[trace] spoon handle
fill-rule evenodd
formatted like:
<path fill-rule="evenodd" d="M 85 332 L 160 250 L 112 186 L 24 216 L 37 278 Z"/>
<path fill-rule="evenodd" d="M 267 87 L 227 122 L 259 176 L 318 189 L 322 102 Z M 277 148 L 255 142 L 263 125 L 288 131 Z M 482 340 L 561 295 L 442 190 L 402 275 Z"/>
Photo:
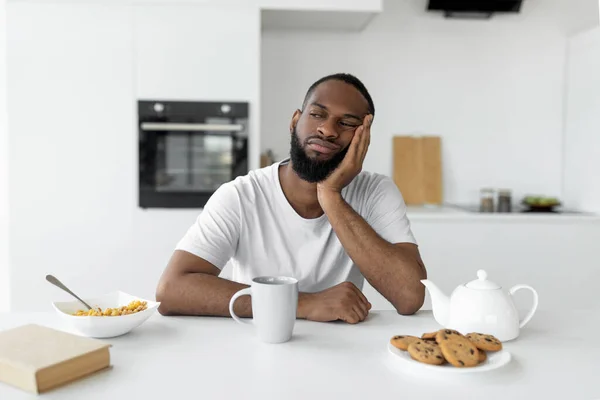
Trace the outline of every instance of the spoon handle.
<path fill-rule="evenodd" d="M 68 293 L 74 297 L 82 303 L 90 310 L 93 308 L 91 307 L 74 293 L 69 289 L 60 281 L 55 277 L 52 275 L 46 275 L 46 280 L 52 284 L 63 290 Z"/>

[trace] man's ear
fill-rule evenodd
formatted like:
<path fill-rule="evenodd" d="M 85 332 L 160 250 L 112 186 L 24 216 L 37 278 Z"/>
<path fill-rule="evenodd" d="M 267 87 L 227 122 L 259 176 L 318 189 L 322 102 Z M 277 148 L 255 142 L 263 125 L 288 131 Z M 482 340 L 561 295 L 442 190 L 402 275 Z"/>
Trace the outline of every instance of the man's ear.
<path fill-rule="evenodd" d="M 293 131 L 296 126 L 299 119 L 302 113 L 301 110 L 297 109 L 294 113 L 290 123 L 290 133 L 291 135 Z"/>

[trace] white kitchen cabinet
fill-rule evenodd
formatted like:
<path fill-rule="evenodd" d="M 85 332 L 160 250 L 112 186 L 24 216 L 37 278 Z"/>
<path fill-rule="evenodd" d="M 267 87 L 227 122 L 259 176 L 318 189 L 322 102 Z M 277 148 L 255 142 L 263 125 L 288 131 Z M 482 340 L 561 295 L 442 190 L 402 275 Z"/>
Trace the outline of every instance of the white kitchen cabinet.
<path fill-rule="evenodd" d="M 9 141 L 8 136 L 7 110 L 6 97 L 6 68 L 7 64 L 6 53 L 6 29 L 2 28 L 6 26 L 6 0 L 0 0 L 0 312 L 7 311 L 9 306 L 9 249 L 8 240 L 9 236 L 8 181 L 8 161 L 9 157 L 8 145 Z"/>
<path fill-rule="evenodd" d="M 304 1 L 294 0 L 261 0 L 262 18 L 262 28 L 267 31 L 278 31 L 301 30 L 340 31 L 355 32 L 363 30 L 374 16 L 382 12 L 383 8 L 382 0 L 308 0 Z"/>
<path fill-rule="evenodd" d="M 224 7 L 202 4 L 180 4 L 165 6 L 154 4 L 20 2 L 8 2 L 8 109 L 10 117 L 10 216 L 9 239 L 11 255 L 10 278 L 10 310 L 50 310 L 50 301 L 69 298 L 44 281 L 44 274 L 53 273 L 83 296 L 92 296 L 115 290 L 122 290 L 143 298 L 153 298 L 157 282 L 177 242 L 197 217 L 199 210 L 140 210 L 137 206 L 137 99 L 154 98 L 181 100 L 232 100 L 249 102 L 251 117 L 250 168 L 258 167 L 260 11 L 258 7 Z M 0 279 L 8 274 L 0 270 Z"/>
<path fill-rule="evenodd" d="M 260 51 L 260 10 L 254 6 L 218 6 L 203 4 L 180 4 L 176 5 L 135 5 L 134 30 L 135 52 L 135 91 L 137 99 L 151 100 L 155 99 L 188 101 L 243 101 L 250 103 L 250 169 L 259 167 L 259 147 Z"/>
<path fill-rule="evenodd" d="M 382 10 L 382 0 L 257 0 L 261 6 L 261 8 L 266 9 L 295 10 L 318 11 L 328 11 L 377 12 Z"/>
<path fill-rule="evenodd" d="M 256 7 L 228 7 L 205 5 L 169 5 L 140 5 L 135 7 L 134 29 L 136 52 L 135 59 L 136 97 L 149 99 L 164 98 L 183 100 L 229 100 L 252 101 L 256 100 L 259 87 L 260 27 L 259 12 Z"/>
<path fill-rule="evenodd" d="M 564 146 L 564 185 L 565 201 L 569 207 L 600 213 L 600 180 L 596 177 L 600 167 L 600 111 L 600 27 L 581 33 L 570 38 L 568 48 L 568 57 L 566 91 L 566 112 L 565 116 L 566 124 Z"/>
<path fill-rule="evenodd" d="M 430 279 L 448 295 L 459 285 L 477 279 L 477 270 L 484 269 L 488 274 L 488 279 L 502 286 L 505 291 L 517 284 L 528 284 L 535 288 L 539 295 L 539 308 L 546 310 L 600 309 L 600 302 L 596 294 L 596 285 L 600 278 L 600 270 L 596 255 L 600 230 L 600 216 L 571 216 L 563 214 L 512 214 L 508 215 L 471 213 L 446 210 L 434 214 L 428 209 L 409 207 L 408 216 Z M 393 309 L 392 305 L 371 286 L 365 283 L 364 293 L 375 309 Z M 531 294 L 525 291 L 516 293 L 515 298 L 518 309 L 525 310 L 531 306 Z M 427 292 L 424 309 L 431 309 L 430 297 Z"/>
<path fill-rule="evenodd" d="M 132 14 L 129 6 L 90 4 L 43 4 L 31 2 L 8 2 L 8 96 L 10 163 L 10 260 L 11 310 L 50 309 L 50 302 L 60 296 L 59 291 L 43 280 L 46 273 L 54 274 L 84 297 L 121 288 L 136 275 L 147 274 L 147 265 L 136 268 L 131 249 L 132 215 L 136 202 L 136 142 L 133 67 Z"/>

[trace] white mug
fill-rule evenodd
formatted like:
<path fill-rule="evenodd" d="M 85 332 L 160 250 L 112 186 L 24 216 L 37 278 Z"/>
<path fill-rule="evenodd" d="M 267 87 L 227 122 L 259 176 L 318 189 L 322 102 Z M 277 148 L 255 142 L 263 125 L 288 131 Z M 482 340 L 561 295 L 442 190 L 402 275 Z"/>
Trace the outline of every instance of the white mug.
<path fill-rule="evenodd" d="M 230 299 L 229 310 L 232 318 L 239 323 L 254 325 L 260 340 L 267 343 L 282 343 L 290 340 L 296 320 L 298 297 L 298 282 L 295 278 L 275 276 L 255 277 L 249 287 L 239 291 Z M 252 306 L 253 320 L 241 320 L 234 312 L 234 304 L 237 298 L 244 295 L 250 295 L 252 299 Z"/>

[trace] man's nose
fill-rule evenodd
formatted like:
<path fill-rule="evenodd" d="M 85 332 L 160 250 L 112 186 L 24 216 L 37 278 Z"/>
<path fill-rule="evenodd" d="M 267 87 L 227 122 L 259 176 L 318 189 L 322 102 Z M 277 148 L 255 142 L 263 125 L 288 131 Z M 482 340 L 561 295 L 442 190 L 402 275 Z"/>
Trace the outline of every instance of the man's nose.
<path fill-rule="evenodd" d="M 339 134 L 337 130 L 337 125 L 334 119 L 330 118 L 328 118 L 320 124 L 317 130 L 323 136 L 327 138 L 336 138 L 340 135 Z"/>

